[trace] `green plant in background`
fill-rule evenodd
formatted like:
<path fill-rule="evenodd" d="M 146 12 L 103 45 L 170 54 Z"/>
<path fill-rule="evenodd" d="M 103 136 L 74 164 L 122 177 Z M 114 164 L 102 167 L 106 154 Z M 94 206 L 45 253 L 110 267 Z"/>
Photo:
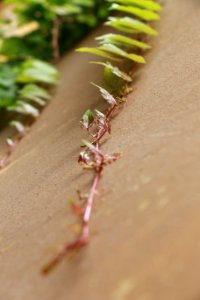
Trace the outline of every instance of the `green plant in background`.
<path fill-rule="evenodd" d="M 8 0 L 4 3 L 15 5 L 16 6 L 15 13 L 12 17 L 11 24 L 21 24 L 11 37 L 5 40 L 1 52 L 2 53 L 7 54 L 7 49 L 12 57 L 30 55 L 45 60 L 52 60 L 56 53 L 54 47 L 56 46 L 51 43 L 57 43 L 62 54 L 93 27 L 97 25 L 99 21 L 106 17 L 106 9 L 103 0 L 27 0 L 23 1 L 13 0 Z M 25 35 L 22 39 L 18 38 L 23 35 L 23 29 L 31 34 Z M 16 46 L 13 48 L 13 44 Z"/>
<path fill-rule="evenodd" d="M 38 117 L 41 110 L 51 98 L 50 87 L 58 83 L 58 72 L 53 64 L 57 62 L 62 55 L 77 41 L 100 22 L 105 17 L 108 12 L 107 7 L 104 0 L 26 0 L 22 1 L 14 0 L 4 0 L 0 21 L 0 119 L 6 116 L 5 126 L 9 120 L 11 125 L 15 127 L 19 133 L 14 141 L 7 139 L 8 150 L 4 157 L 0 160 L 0 169 L 4 167 L 8 159 L 14 148 L 24 135 L 26 130 L 23 124 L 31 123 Z"/>
<path fill-rule="evenodd" d="M 78 193 L 78 201 L 71 204 L 74 212 L 77 216 L 80 227 L 80 233 L 72 242 L 66 243 L 56 257 L 48 263 L 42 271 L 46 274 L 53 268 L 71 251 L 77 250 L 88 244 L 90 237 L 90 230 L 89 225 L 92 209 L 98 186 L 100 180 L 105 167 L 120 158 L 120 153 L 104 154 L 101 149 L 101 142 L 104 136 L 111 133 L 111 120 L 113 115 L 126 100 L 128 94 L 131 90 L 129 86 L 133 79 L 133 75 L 128 73 L 126 67 L 128 64 L 128 69 L 132 69 L 134 63 L 144 64 L 145 60 L 143 55 L 143 51 L 150 48 L 149 44 L 144 42 L 144 36 L 154 36 L 158 34 L 149 24 L 149 22 L 159 20 L 160 5 L 155 0 L 110 0 L 110 6 L 109 10 L 120 13 L 109 18 L 105 24 L 115 30 L 112 32 L 96 38 L 99 43 L 97 47 L 86 47 L 76 50 L 79 52 L 90 53 L 107 60 L 103 61 L 93 61 L 92 63 L 103 67 L 103 86 L 92 83 L 99 91 L 102 97 L 107 102 L 108 108 L 106 113 L 96 110 L 92 111 L 89 109 L 85 112 L 81 120 L 81 125 L 88 133 L 90 139 L 82 141 L 82 150 L 79 156 L 78 162 L 82 164 L 84 168 L 93 172 L 93 178 L 91 187 L 86 196 Z"/>

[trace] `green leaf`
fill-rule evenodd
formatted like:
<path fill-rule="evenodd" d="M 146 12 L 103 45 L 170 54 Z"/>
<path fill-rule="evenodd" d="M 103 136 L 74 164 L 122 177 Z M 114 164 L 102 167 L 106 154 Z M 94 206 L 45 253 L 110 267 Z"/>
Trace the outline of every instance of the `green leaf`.
<path fill-rule="evenodd" d="M 124 6 L 116 4 L 112 4 L 110 8 L 111 10 L 115 10 L 132 14 L 146 21 L 150 21 L 159 20 L 160 18 L 158 14 L 151 11 L 134 7 L 130 6 Z"/>
<path fill-rule="evenodd" d="M 101 50 L 110 52 L 114 54 L 115 55 L 117 55 L 131 60 L 138 63 L 145 63 L 145 59 L 142 56 L 131 53 L 130 54 L 118 47 L 112 44 L 103 44 L 100 48 Z"/>
<path fill-rule="evenodd" d="M 0 64 L 0 107 L 5 107 L 11 105 L 15 102 L 15 100 L 17 93 L 17 87 L 15 83 L 16 77 L 16 73 L 13 68 L 13 67 L 10 66 L 9 63 L 2 63 L 4 64 Z"/>
<path fill-rule="evenodd" d="M 122 61 L 121 59 L 114 55 L 108 53 L 99 48 L 95 48 L 83 47 L 84 48 L 80 48 L 75 51 L 79 52 L 88 53 L 96 55 L 102 57 L 110 59 L 116 61 Z"/>
<path fill-rule="evenodd" d="M 118 18 L 114 17 L 110 17 L 106 23 L 105 24 L 105 25 L 114 27 L 115 28 L 121 31 L 123 31 L 129 33 L 145 33 L 151 35 L 157 35 L 158 33 L 152 28 L 148 25 L 142 22 L 129 17 Z"/>
<path fill-rule="evenodd" d="M 17 80 L 18 82 L 23 83 L 40 82 L 48 84 L 57 84 L 58 80 L 58 72 L 54 67 L 47 63 L 39 60 L 33 59 L 29 59 L 22 64 Z"/>
<path fill-rule="evenodd" d="M 6 88 L 0 87 L 0 107 L 6 107 L 13 104 L 15 102 L 16 92 L 17 90 L 15 84 L 14 86 L 10 86 L 10 88 Z"/>
<path fill-rule="evenodd" d="M 94 120 L 94 117 L 92 112 L 89 108 L 84 114 L 81 120 L 81 125 L 82 123 L 83 127 L 87 129 L 90 128 L 90 127 L 92 124 Z"/>
<path fill-rule="evenodd" d="M 93 152 L 93 151 L 96 152 L 96 147 L 90 142 L 84 139 L 82 139 L 82 145 L 88 148 Z"/>
<path fill-rule="evenodd" d="M 52 99 L 51 98 L 50 94 L 43 88 L 40 87 L 34 84 L 27 84 L 20 90 L 19 95 L 22 99 L 23 98 L 31 100 L 43 99 L 47 101 L 48 100 Z"/>
<path fill-rule="evenodd" d="M 145 0 L 112 0 L 112 2 L 119 3 L 125 5 L 136 6 L 150 10 L 159 12 L 161 10 L 161 6 L 157 3 L 155 1 L 147 0 L 149 1 Z"/>
<path fill-rule="evenodd" d="M 13 111 L 21 114 L 30 115 L 35 118 L 37 118 L 39 115 L 39 110 L 32 105 L 19 100 L 19 102 L 18 100 L 14 106 L 11 106 L 6 109 L 9 111 Z"/>
<path fill-rule="evenodd" d="M 25 133 L 25 129 L 24 125 L 20 122 L 15 120 L 13 120 L 9 123 L 10 125 L 10 126 L 14 127 L 17 131 L 18 132 L 21 134 L 24 134 Z"/>
<path fill-rule="evenodd" d="M 105 44 L 106 43 L 110 43 L 118 45 L 121 45 L 125 47 L 136 47 L 142 49 L 147 49 L 151 48 L 148 44 L 144 43 L 132 38 L 127 37 L 123 35 L 115 34 L 106 34 L 96 38 L 97 41 L 98 39 L 101 43 Z"/>
<path fill-rule="evenodd" d="M 127 74 L 119 69 L 118 67 L 114 66 L 108 62 L 107 63 L 101 62 L 94 62 L 96 61 L 92 62 L 91 63 L 104 66 L 106 68 L 107 68 L 115 75 L 119 78 L 123 79 L 123 80 L 128 82 L 132 82 L 133 79 Z"/>

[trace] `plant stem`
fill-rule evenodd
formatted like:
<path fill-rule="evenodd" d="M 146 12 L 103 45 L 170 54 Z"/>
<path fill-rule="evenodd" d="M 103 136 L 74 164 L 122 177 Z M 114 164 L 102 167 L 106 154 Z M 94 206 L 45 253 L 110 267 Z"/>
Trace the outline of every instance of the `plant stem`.
<path fill-rule="evenodd" d="M 89 197 L 87 201 L 85 212 L 83 217 L 83 221 L 86 225 L 89 221 L 91 216 L 91 213 L 94 201 L 95 196 L 97 189 L 98 184 L 100 179 L 100 172 L 96 172 L 91 189 Z"/>
<path fill-rule="evenodd" d="M 107 132 L 108 131 L 104 128 L 101 128 L 97 133 L 97 137 L 93 143 L 94 144 L 99 143 L 103 137 Z M 117 106 L 116 104 L 112 106 L 108 111 L 106 115 L 106 117 L 108 121 L 109 124 L 110 120 L 112 117 L 115 111 L 116 111 Z"/>
<path fill-rule="evenodd" d="M 92 210 L 95 198 L 97 191 L 98 185 L 100 181 L 103 169 L 103 159 L 98 167 L 94 168 L 94 172 L 95 172 L 90 190 L 89 194 L 85 203 L 84 212 L 81 218 L 81 233 L 73 242 L 65 244 L 60 252 L 42 269 L 42 273 L 45 275 L 49 273 L 51 271 L 66 257 L 68 253 L 72 251 L 77 250 L 85 246 L 89 243 L 90 235 L 90 231 L 89 224 L 91 217 Z M 105 128 L 100 128 L 97 132 L 97 137 L 93 144 L 98 151 L 100 147 L 100 142 L 101 140 L 108 130 L 104 129 Z M 108 123 L 109 123 L 117 107 L 117 103 L 108 110 L 106 116 Z"/>
<path fill-rule="evenodd" d="M 99 172 L 95 172 L 95 176 L 94 176 L 92 185 L 88 198 L 86 202 L 85 210 L 82 219 L 82 227 L 80 236 L 72 242 L 71 243 L 67 243 L 56 257 L 47 264 L 42 270 L 42 274 L 47 274 L 63 260 L 70 251 L 78 250 L 79 249 L 83 247 L 89 243 L 90 234 L 89 233 L 89 224 L 91 217 L 92 208 L 94 203 L 95 197 L 97 191 L 97 187 L 99 183 L 101 175 L 101 171 L 97 171 Z"/>
<path fill-rule="evenodd" d="M 60 26 L 60 24 L 61 26 L 60 21 L 58 17 L 56 17 L 53 24 L 52 33 L 52 44 L 53 52 L 54 62 L 55 64 L 59 61 L 60 57 L 59 39 Z"/>

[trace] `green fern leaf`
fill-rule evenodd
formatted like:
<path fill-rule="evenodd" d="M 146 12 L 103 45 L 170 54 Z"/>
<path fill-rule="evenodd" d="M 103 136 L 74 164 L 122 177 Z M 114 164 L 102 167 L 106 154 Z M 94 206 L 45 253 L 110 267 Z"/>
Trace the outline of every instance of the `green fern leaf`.
<path fill-rule="evenodd" d="M 161 6 L 157 3 L 153 1 L 149 0 L 148 1 L 146 0 L 112 0 L 112 2 L 119 3 L 125 5 L 135 6 L 143 8 L 154 11 L 159 12 L 161 10 Z"/>
<path fill-rule="evenodd" d="M 77 52 L 88 53 L 96 55 L 102 57 L 116 61 L 120 62 L 121 61 L 123 60 L 121 59 L 115 55 L 108 53 L 105 51 L 104 51 L 100 48 L 95 48 L 83 47 L 81 48 L 80 48 L 76 50 Z"/>
<path fill-rule="evenodd" d="M 140 63 L 145 63 L 145 59 L 141 56 L 136 54 L 130 53 L 130 54 L 118 47 L 112 44 L 103 44 L 100 48 L 101 50 L 110 52 L 117 56 L 117 55 L 122 57 L 125 58 L 132 60 L 135 62 Z"/>
<path fill-rule="evenodd" d="M 136 16 L 146 21 L 150 21 L 159 20 L 160 18 L 158 14 L 151 11 L 134 7 L 130 6 L 125 6 L 116 4 L 112 4 L 110 8 L 110 10 L 116 10 L 121 12 L 125 12 Z"/>
<path fill-rule="evenodd" d="M 155 36 L 156 35 L 158 34 L 157 31 L 152 28 L 148 25 L 142 22 L 129 17 L 118 18 L 116 17 L 110 17 L 106 23 L 105 24 L 105 25 L 113 27 L 121 31 L 123 31 L 129 33 L 144 33 Z"/>

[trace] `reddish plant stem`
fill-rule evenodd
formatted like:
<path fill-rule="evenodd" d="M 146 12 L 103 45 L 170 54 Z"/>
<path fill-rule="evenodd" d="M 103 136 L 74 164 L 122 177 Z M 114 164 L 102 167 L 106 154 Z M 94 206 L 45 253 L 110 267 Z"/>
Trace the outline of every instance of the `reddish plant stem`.
<path fill-rule="evenodd" d="M 42 269 L 42 273 L 45 275 L 49 273 L 55 267 L 66 257 L 68 253 L 72 251 L 77 250 L 85 246 L 89 243 L 90 235 L 89 222 L 90 222 L 92 210 L 95 198 L 97 192 L 97 188 L 100 181 L 101 176 L 103 169 L 103 159 L 102 162 L 98 168 L 94 168 L 95 173 L 89 195 L 86 201 L 85 207 L 83 215 L 81 219 L 81 233 L 73 242 L 65 244 L 60 252 Z M 108 130 L 104 129 L 105 128 L 100 128 L 97 133 L 97 137 L 93 144 L 96 148 L 98 151 L 100 146 L 100 142 L 103 137 Z M 109 123 L 117 107 L 117 103 L 108 110 L 106 116 L 108 123 Z"/>
<path fill-rule="evenodd" d="M 103 156 L 102 160 L 99 166 L 94 169 L 94 173 L 95 172 L 89 194 L 87 199 L 85 203 L 84 212 L 81 218 L 81 233 L 73 242 L 65 244 L 60 252 L 42 269 L 42 273 L 45 275 L 51 271 L 71 252 L 79 249 L 85 246 L 89 243 L 90 235 L 90 231 L 89 224 L 91 217 L 92 210 L 96 194 L 97 194 L 97 188 L 100 181 L 103 170 Z M 109 130 L 104 128 L 99 128 L 96 135 L 97 138 L 93 141 L 93 145 L 94 145 L 98 151 L 100 147 L 100 142 L 103 137 Z M 118 105 L 114 104 L 108 111 L 106 115 L 107 120 L 108 124 L 109 124 L 112 117 Z"/>
<path fill-rule="evenodd" d="M 104 128 L 102 128 L 97 132 L 97 136 L 94 142 L 92 143 L 94 144 L 99 143 L 104 136 L 107 132 L 108 131 Z M 117 104 L 114 104 L 108 111 L 106 115 L 106 117 L 108 121 L 109 124 L 111 118 L 112 118 L 113 115 L 116 110 L 117 106 Z"/>
<path fill-rule="evenodd" d="M 80 249 L 81 248 L 88 244 L 90 236 L 89 229 L 89 223 L 91 218 L 91 214 L 94 201 L 97 190 L 97 187 L 99 183 L 101 175 L 101 171 L 96 171 L 95 174 L 90 192 L 82 219 L 82 228 L 80 236 L 72 242 L 65 245 L 60 253 L 42 269 L 42 274 L 47 274 L 63 260 L 69 252 Z"/>
<path fill-rule="evenodd" d="M 110 111 L 109 109 L 106 115 L 107 119 L 111 119 L 117 107 L 117 104 L 115 104 L 111 107 Z"/>
<path fill-rule="evenodd" d="M 99 172 L 96 172 L 91 189 L 89 197 L 87 201 L 85 212 L 83 218 L 83 222 L 84 224 L 88 224 L 90 219 L 93 205 L 96 192 L 97 192 L 97 187 L 100 180 L 101 175 L 101 171 L 97 171 Z"/>

